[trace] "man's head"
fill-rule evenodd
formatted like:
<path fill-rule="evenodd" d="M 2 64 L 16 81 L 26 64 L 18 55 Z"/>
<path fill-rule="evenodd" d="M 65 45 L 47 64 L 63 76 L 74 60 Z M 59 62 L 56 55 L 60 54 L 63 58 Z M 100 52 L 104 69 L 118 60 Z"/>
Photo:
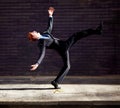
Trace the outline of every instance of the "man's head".
<path fill-rule="evenodd" d="M 33 32 L 29 32 L 28 35 L 28 39 L 31 41 L 35 41 L 39 39 L 40 35 L 38 32 L 34 31 Z"/>

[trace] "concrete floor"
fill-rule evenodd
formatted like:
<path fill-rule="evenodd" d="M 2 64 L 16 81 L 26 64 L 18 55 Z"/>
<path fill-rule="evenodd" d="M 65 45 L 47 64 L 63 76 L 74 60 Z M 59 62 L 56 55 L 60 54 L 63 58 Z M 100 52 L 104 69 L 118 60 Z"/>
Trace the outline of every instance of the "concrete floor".
<path fill-rule="evenodd" d="M 54 77 L 1 77 L 0 80 L 0 105 L 43 105 L 41 106 L 48 105 L 89 105 L 87 106 L 94 105 L 120 105 L 120 77 L 118 76 L 105 76 L 103 77 L 67 77 L 63 84 L 60 84 L 61 88 L 62 89 L 55 90 L 51 84 L 49 84 L 50 82 Z M 45 80 L 45 84 L 44 82 Z"/>

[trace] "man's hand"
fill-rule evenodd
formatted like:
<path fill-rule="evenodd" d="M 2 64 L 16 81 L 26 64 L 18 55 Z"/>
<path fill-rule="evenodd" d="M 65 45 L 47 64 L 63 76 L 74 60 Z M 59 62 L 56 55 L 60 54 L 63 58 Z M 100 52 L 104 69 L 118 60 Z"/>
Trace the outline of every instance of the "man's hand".
<path fill-rule="evenodd" d="M 31 64 L 31 69 L 29 70 L 33 71 L 37 69 L 38 65 L 39 64 L 33 64 L 32 66 Z"/>
<path fill-rule="evenodd" d="M 50 17 L 51 16 L 52 16 L 55 10 L 54 7 L 49 7 L 48 12 Z"/>

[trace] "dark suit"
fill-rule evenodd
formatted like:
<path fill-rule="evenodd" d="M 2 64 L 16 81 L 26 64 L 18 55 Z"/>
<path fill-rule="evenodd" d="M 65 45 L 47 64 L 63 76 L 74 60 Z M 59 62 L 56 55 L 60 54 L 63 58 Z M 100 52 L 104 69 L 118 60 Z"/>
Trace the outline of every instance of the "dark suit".
<path fill-rule="evenodd" d="M 39 41 L 38 46 L 40 50 L 39 59 L 37 63 L 40 64 L 43 59 L 45 55 L 45 50 L 48 49 L 53 49 L 57 51 L 62 58 L 63 60 L 64 65 L 60 71 L 58 75 L 54 81 L 58 83 L 61 83 L 64 77 L 68 72 L 70 68 L 69 52 L 69 50 L 73 44 L 74 44 L 79 40 L 84 37 L 95 34 L 99 34 L 98 30 L 89 29 L 74 33 L 73 35 L 66 40 L 64 41 L 58 39 L 53 37 L 51 33 L 53 25 L 53 17 L 49 17 L 48 26 L 47 30 L 41 35 L 45 36 L 43 35 L 47 35 L 51 38 L 47 40 L 43 39 L 39 39 Z"/>

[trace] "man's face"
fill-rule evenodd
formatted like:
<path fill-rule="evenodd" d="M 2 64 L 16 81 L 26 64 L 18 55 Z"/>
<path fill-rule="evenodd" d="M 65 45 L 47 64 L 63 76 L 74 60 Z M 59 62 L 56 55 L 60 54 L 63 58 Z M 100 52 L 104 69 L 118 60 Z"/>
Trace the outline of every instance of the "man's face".
<path fill-rule="evenodd" d="M 40 34 L 36 31 L 31 32 L 32 36 L 33 34 L 33 39 L 38 39 L 39 35 Z"/>

